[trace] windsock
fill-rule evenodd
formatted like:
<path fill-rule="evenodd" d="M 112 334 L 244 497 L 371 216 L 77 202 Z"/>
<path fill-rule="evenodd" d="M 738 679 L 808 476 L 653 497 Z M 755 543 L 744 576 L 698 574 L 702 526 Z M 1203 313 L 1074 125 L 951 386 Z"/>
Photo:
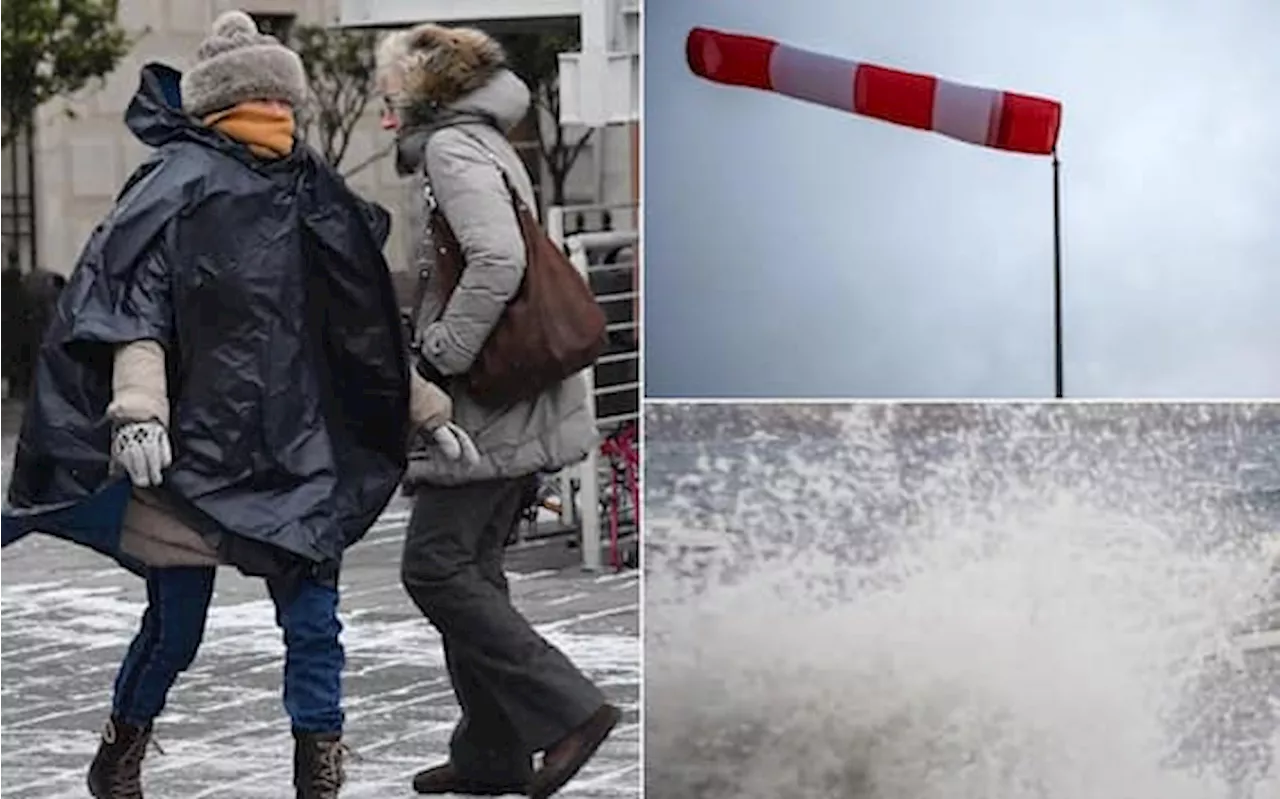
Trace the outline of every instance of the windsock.
<path fill-rule="evenodd" d="M 765 38 L 695 27 L 689 34 L 685 48 L 689 66 L 696 75 L 717 83 L 758 89 L 913 128 L 931 131 L 962 141 L 1006 151 L 1049 156 L 1056 148 L 1061 118 L 1061 104 L 1055 100 L 961 84 L 930 75 L 912 73 L 805 50 Z"/>

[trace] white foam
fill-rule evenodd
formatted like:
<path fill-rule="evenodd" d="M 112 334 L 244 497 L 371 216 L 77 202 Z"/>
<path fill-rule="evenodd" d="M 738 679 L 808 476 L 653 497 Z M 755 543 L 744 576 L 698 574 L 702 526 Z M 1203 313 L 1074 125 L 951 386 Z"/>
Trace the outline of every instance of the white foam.
<path fill-rule="evenodd" d="M 947 433 L 924 465 L 912 461 L 877 410 L 845 419 L 846 446 L 817 460 L 800 452 L 761 451 L 722 471 L 723 449 L 707 448 L 687 471 L 664 475 L 662 443 L 649 441 L 650 518 L 665 521 L 666 536 L 646 553 L 646 795 L 654 799 L 818 799 L 1227 799 L 1280 797 L 1280 783 L 1261 777 L 1279 744 L 1280 699 L 1275 672 L 1242 671 L 1232 657 L 1231 629 L 1254 608 L 1269 567 L 1254 541 L 1197 545 L 1196 526 L 1219 517 L 1187 507 L 1202 500 L 1180 493 L 1178 435 L 1141 434 L 1133 458 L 1113 457 L 1097 430 L 1073 429 L 1071 419 L 992 409 L 984 430 Z M 690 552 L 670 544 L 717 529 L 733 544 Z M 1206 529 L 1203 537 L 1219 541 L 1224 531 Z"/>

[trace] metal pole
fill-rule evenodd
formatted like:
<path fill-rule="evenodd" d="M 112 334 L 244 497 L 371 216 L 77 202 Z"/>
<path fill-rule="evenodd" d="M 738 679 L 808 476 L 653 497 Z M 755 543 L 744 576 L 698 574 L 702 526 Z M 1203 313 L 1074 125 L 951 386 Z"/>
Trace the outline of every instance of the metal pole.
<path fill-rule="evenodd" d="M 1063 312 L 1062 291 L 1062 251 L 1061 218 L 1060 163 L 1056 150 L 1053 153 L 1053 236 L 1054 256 L 1053 275 L 1054 307 L 1054 348 L 1055 370 L 1055 398 L 1060 399 L 1064 397 Z"/>
<path fill-rule="evenodd" d="M 9 164 L 12 195 L 9 204 L 13 217 L 10 222 L 13 226 L 13 251 L 9 254 L 10 262 L 4 266 L 19 266 L 22 258 L 22 233 L 19 229 L 20 210 L 22 210 L 18 196 L 20 181 L 18 173 L 18 144 L 22 139 L 22 126 L 18 121 L 18 111 L 22 104 L 15 95 L 9 106 L 9 133 L 13 140 L 9 142 Z M 22 26 L 22 10 L 19 3 L 13 3 L 13 34 L 16 39 Z"/>
<path fill-rule="evenodd" d="M 26 170 L 27 185 L 24 190 L 26 194 L 30 236 L 29 251 L 31 262 L 30 267 L 32 271 L 39 267 L 39 238 L 36 191 L 37 187 L 35 154 L 37 129 L 37 116 L 33 110 L 26 124 Z"/>

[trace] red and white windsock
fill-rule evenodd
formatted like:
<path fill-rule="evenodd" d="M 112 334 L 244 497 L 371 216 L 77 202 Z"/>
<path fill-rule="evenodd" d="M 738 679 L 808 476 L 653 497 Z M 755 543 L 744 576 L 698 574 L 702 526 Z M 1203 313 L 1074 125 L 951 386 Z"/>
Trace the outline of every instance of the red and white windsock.
<path fill-rule="evenodd" d="M 1062 106 L 1055 100 L 961 84 L 934 76 L 912 73 L 813 52 L 759 37 L 695 27 L 688 36 L 686 50 L 689 66 L 696 75 L 717 83 L 759 89 L 914 128 L 936 132 L 958 140 L 1001 150 L 1047 156 L 1056 149 Z"/>

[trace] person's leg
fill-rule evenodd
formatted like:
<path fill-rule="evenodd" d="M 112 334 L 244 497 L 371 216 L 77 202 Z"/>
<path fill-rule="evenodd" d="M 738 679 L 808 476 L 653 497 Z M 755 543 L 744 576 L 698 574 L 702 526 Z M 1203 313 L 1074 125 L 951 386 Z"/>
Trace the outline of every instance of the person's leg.
<path fill-rule="evenodd" d="M 446 666 L 462 714 L 450 737 L 450 756 L 448 766 L 442 774 L 439 770 L 424 772 L 415 781 L 415 788 L 424 793 L 436 793 L 430 788 L 434 782 L 445 782 L 440 788 L 502 789 L 506 792 L 523 793 L 533 773 L 532 759 L 512 725 L 462 660 L 457 657 L 455 649 L 446 636 L 443 641 Z M 471 784 L 456 785 L 456 780 L 464 780 Z"/>
<path fill-rule="evenodd" d="M 141 628 L 131 644 L 116 678 L 112 713 L 121 721 L 134 726 L 147 726 L 161 713 L 167 699 L 167 694 L 179 675 L 193 662 L 203 637 L 216 574 L 213 567 L 172 567 L 151 569 L 147 579 L 148 606 L 143 616 Z"/>
<path fill-rule="evenodd" d="M 153 721 L 163 709 L 169 691 L 179 676 L 193 661 L 203 636 L 216 570 L 210 567 L 173 567 L 151 569 L 147 579 L 148 607 L 144 613 L 140 630 L 133 640 L 115 680 L 112 715 L 103 732 L 99 748 L 91 765 L 87 780 L 90 794 L 97 799 L 139 795 L 141 765 L 150 738 Z"/>
<path fill-rule="evenodd" d="M 481 533 L 476 552 L 477 567 L 482 577 L 501 592 L 509 600 L 509 586 L 505 571 L 505 553 L 519 520 L 519 515 L 527 505 L 529 490 L 526 486 L 523 495 L 517 501 L 514 511 L 508 520 L 502 507 L 496 507 Z M 537 478 L 529 477 L 528 482 Z"/>
<path fill-rule="evenodd" d="M 575 727 L 546 746 L 539 746 L 537 750 L 544 753 L 542 765 L 529 780 L 525 793 L 536 799 L 549 797 L 575 776 L 595 752 L 620 719 L 620 711 L 604 701 L 601 694 L 601 701 L 596 711 Z M 525 490 L 512 511 L 508 512 L 505 507 L 496 508 L 481 539 L 478 555 L 478 564 L 481 572 L 489 582 L 509 598 L 509 587 L 505 572 L 506 545 L 511 538 L 511 530 L 517 523 L 522 510 L 529 503 L 529 496 L 537 494 L 537 477 L 531 477 Z"/>
<path fill-rule="evenodd" d="M 342 672 L 346 661 L 340 638 L 342 626 L 338 616 L 339 594 L 336 584 L 305 579 L 285 584 L 268 580 L 268 589 L 276 608 L 276 620 L 283 633 L 286 650 L 284 672 L 284 704 L 294 731 L 312 733 L 341 733 L 343 724 L 342 695 Z"/>
<path fill-rule="evenodd" d="M 421 772 L 414 778 L 414 787 L 419 793 L 430 794 L 457 792 L 486 794 L 525 793 L 533 771 L 532 756 L 500 706 L 466 663 L 449 635 L 442 633 L 442 643 L 451 684 L 462 713 L 450 739 L 450 759 L 448 763 Z M 480 506 L 480 512 L 455 526 L 459 557 L 476 564 L 475 577 L 497 587 L 506 595 L 506 581 L 501 569 L 500 554 L 496 566 L 484 532 L 484 509 Z"/>
<path fill-rule="evenodd" d="M 468 668 L 465 656 L 459 657 L 449 638 L 444 636 L 443 642 L 446 663 L 454 690 L 463 714 L 451 737 L 451 760 L 463 773 L 484 774 L 502 785 L 525 786 L 533 772 L 532 758 L 498 701 L 488 692 L 476 673 Z M 509 598 L 509 588 L 504 569 L 504 553 L 509 531 L 500 529 L 498 524 L 490 523 L 485 526 L 476 542 L 475 559 L 479 575 Z"/>
<path fill-rule="evenodd" d="M 293 780 L 298 796 L 304 799 L 335 799 L 345 780 L 345 750 L 341 742 L 343 720 L 341 679 L 345 658 L 340 636 L 342 628 L 338 615 L 339 594 L 337 586 L 337 572 L 335 567 L 324 579 L 309 578 L 268 581 L 268 589 L 276 608 L 276 620 L 283 632 L 286 648 L 283 699 L 295 739 Z"/>
<path fill-rule="evenodd" d="M 504 538 L 519 511 L 526 480 L 514 479 L 451 487 L 428 487 L 417 492 L 402 563 L 402 582 L 416 605 L 449 642 L 450 657 L 454 662 L 455 684 L 467 698 L 480 695 L 499 712 L 523 746 L 520 762 L 531 753 L 548 749 L 585 723 L 606 703 L 603 694 L 561 652 L 540 637 L 512 605 L 500 573 L 501 564 L 491 541 Z M 489 740 L 478 733 L 464 736 L 464 740 Z"/>

